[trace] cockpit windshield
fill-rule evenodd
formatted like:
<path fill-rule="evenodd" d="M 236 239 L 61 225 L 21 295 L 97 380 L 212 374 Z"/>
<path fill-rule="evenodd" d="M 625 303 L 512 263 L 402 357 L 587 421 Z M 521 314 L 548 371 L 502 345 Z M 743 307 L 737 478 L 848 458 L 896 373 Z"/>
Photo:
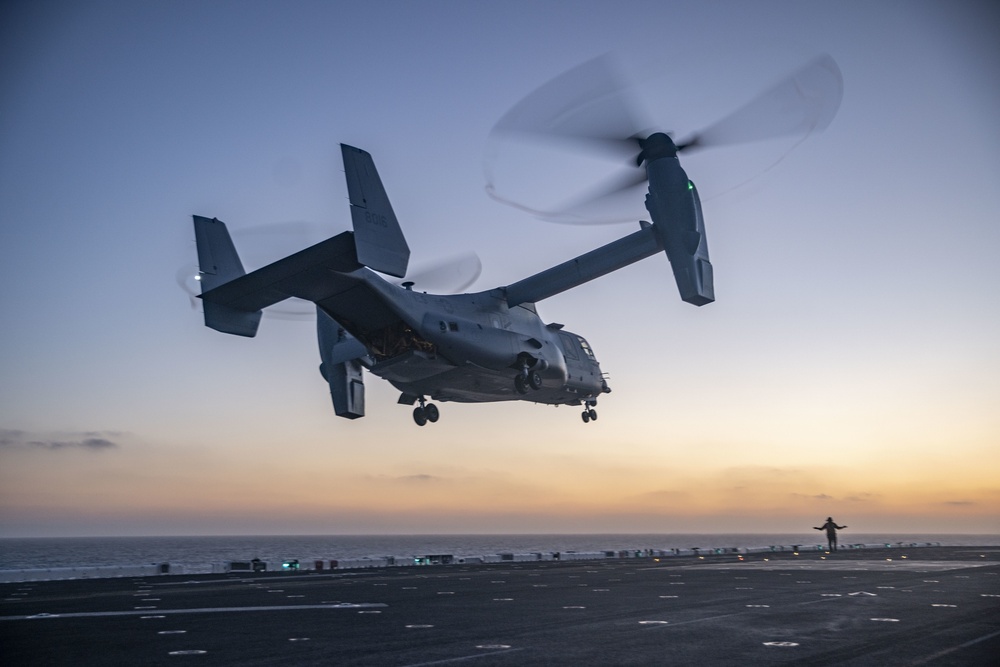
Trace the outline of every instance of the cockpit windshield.
<path fill-rule="evenodd" d="M 562 343 L 563 352 L 568 360 L 576 362 L 582 359 L 597 362 L 594 354 L 586 340 L 576 334 L 564 331 L 559 332 Z"/>

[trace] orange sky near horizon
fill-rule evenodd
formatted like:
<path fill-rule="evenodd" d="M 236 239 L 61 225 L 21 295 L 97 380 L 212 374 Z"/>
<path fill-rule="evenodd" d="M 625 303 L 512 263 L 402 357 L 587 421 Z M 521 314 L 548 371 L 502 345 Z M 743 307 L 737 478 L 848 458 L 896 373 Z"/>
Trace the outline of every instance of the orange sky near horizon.
<path fill-rule="evenodd" d="M 757 447 L 757 463 L 734 461 L 730 466 L 712 461 L 726 447 L 693 447 L 684 453 L 642 441 L 504 445 L 484 440 L 473 447 L 454 437 L 391 446 L 379 441 L 335 453 L 328 442 L 296 441 L 294 449 L 264 441 L 230 448 L 128 441 L 113 451 L 57 451 L 28 447 L 4 453 L 0 477 L 0 516 L 7 536 L 36 534 L 32 527 L 57 525 L 73 534 L 73 524 L 103 526 L 103 534 L 143 534 L 143 524 L 156 534 L 199 533 L 254 533 L 641 532 L 795 532 L 830 514 L 860 532 L 973 533 L 1000 534 L 1000 494 L 996 456 L 981 449 L 942 448 L 939 456 L 910 461 L 881 451 L 865 459 L 814 462 L 805 457 L 784 463 Z"/>

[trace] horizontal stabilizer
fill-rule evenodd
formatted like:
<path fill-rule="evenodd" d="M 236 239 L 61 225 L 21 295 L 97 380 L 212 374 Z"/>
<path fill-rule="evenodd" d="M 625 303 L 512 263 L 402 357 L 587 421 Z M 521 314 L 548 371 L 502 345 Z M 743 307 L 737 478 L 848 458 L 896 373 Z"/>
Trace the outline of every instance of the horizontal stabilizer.
<path fill-rule="evenodd" d="M 349 197 L 358 261 L 363 265 L 377 271 L 401 278 L 405 276 L 410 252 L 375 166 L 370 154 L 365 151 L 342 144 L 342 152 Z"/>
<path fill-rule="evenodd" d="M 206 304 L 215 303 L 246 311 L 256 311 L 291 297 L 296 297 L 315 302 L 331 295 L 343 287 L 343 279 L 338 278 L 335 272 L 349 272 L 360 268 L 355 256 L 352 232 L 344 232 L 336 236 L 203 293 L 202 298 Z"/>
<path fill-rule="evenodd" d="M 262 315 L 262 311 L 245 311 L 214 303 L 206 302 L 203 305 L 205 325 L 217 331 L 234 335 L 249 337 L 254 337 L 257 332 Z"/>

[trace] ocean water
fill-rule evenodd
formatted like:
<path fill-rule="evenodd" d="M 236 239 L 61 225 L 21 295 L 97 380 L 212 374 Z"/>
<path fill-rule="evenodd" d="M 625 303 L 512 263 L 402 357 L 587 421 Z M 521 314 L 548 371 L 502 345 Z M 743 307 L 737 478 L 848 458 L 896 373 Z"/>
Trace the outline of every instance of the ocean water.
<path fill-rule="evenodd" d="M 254 536 L 109 537 L 103 538 L 0 538 L 0 570 L 66 567 L 125 566 L 161 563 L 183 566 L 186 573 L 209 572 L 213 563 L 259 558 L 264 561 L 277 561 L 294 558 L 303 563 L 325 560 L 388 556 L 409 557 L 436 554 L 449 554 L 459 557 L 509 553 L 589 552 L 614 550 L 760 547 L 775 545 L 813 545 L 825 543 L 820 534 L 603 534 L 577 535 L 564 534 L 514 535 Z M 1000 546 L 1000 535 L 843 534 L 840 544 L 917 543 L 937 542 L 950 546 Z"/>

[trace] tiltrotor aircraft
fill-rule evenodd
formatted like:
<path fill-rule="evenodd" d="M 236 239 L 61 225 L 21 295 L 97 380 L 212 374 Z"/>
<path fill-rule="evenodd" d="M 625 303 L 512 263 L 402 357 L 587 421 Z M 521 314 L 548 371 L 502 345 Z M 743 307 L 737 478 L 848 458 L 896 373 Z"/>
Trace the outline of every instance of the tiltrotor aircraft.
<path fill-rule="evenodd" d="M 394 284 L 378 274 L 406 277 L 410 251 L 370 154 L 353 146 L 341 145 L 353 228 L 247 274 L 223 221 L 194 215 L 194 219 L 205 326 L 227 334 L 254 337 L 264 309 L 293 296 L 315 303 L 322 375 L 328 384 L 336 415 L 353 420 L 365 415 L 364 370 L 388 381 L 401 392 L 398 403 L 414 406 L 413 419 L 420 426 L 437 421 L 441 412 L 431 400 L 469 403 L 516 400 L 555 405 L 582 406 L 583 422 L 596 421 L 598 397 L 612 391 L 588 341 L 559 324 L 543 322 L 535 307 L 538 302 L 662 251 L 667 255 L 682 300 L 700 307 L 714 300 L 713 276 L 698 191 L 679 163 L 678 152 L 713 144 L 759 139 L 806 130 L 823 129 L 840 101 L 840 73 L 827 56 L 805 67 L 740 110 L 680 144 L 663 132 L 638 133 L 613 138 L 632 151 L 632 167 L 614 191 L 649 181 L 645 202 L 651 220 L 628 236 L 519 281 L 482 292 L 451 295 L 428 294 L 412 289 L 412 283 Z M 567 109 L 544 110 L 551 84 L 513 108 L 497 126 L 510 132 L 566 134 Z M 790 100 L 798 106 L 793 120 L 775 127 L 740 128 L 747 119 L 773 107 L 784 114 Z M 601 66 L 590 63 L 555 80 L 556 88 L 574 81 L 592 81 Z M 608 138 L 587 130 L 583 139 L 606 142 Z M 594 92 L 599 97 L 613 93 L 614 84 Z"/>

